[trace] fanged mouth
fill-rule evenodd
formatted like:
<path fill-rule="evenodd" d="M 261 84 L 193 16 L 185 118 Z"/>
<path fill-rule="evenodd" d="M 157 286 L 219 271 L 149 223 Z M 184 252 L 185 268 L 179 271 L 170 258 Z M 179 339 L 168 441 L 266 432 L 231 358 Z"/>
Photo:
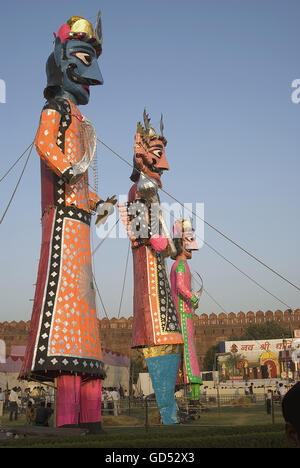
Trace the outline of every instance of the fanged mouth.
<path fill-rule="evenodd" d="M 163 172 L 163 169 L 157 168 L 154 164 L 150 164 L 152 165 L 149 165 L 149 170 L 150 168 L 151 172 L 158 173 L 160 176 Z"/>

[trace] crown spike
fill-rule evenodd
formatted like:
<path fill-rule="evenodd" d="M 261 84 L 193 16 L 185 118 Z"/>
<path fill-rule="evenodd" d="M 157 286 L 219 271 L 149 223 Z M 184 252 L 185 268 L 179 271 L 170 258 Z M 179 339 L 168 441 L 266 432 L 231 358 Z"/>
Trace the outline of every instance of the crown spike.
<path fill-rule="evenodd" d="M 145 127 L 148 134 L 150 130 L 150 120 L 152 120 L 148 117 L 150 116 L 146 113 L 146 108 L 144 108 L 144 111 L 143 116 Z"/>
<path fill-rule="evenodd" d="M 161 113 L 160 127 L 161 137 L 163 137 L 164 124 L 163 123 L 163 114 Z"/>

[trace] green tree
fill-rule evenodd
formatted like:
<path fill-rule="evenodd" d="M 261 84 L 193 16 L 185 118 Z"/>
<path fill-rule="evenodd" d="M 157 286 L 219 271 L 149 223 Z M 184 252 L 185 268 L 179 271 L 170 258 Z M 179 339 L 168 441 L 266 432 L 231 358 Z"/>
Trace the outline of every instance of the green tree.
<path fill-rule="evenodd" d="M 231 372 L 230 372 L 232 376 L 234 376 L 238 374 L 238 363 L 244 359 L 244 357 L 242 354 L 236 353 L 231 353 L 230 356 L 228 356 L 225 362 L 225 364 Z"/>
<path fill-rule="evenodd" d="M 130 375 L 132 379 L 132 383 L 136 384 L 139 376 L 139 373 L 147 372 L 147 367 L 146 362 L 142 353 L 137 351 L 136 351 L 132 353 L 130 367 Z"/>
<path fill-rule="evenodd" d="M 207 351 L 205 355 L 203 364 L 204 366 L 204 370 L 207 371 L 211 371 L 215 368 L 216 354 L 220 352 L 219 344 L 216 345 L 212 346 L 207 350 Z"/>
<path fill-rule="evenodd" d="M 255 340 L 276 339 L 287 338 L 291 337 L 291 332 L 289 329 L 275 321 L 269 321 L 271 322 L 266 322 L 262 324 L 250 324 L 245 327 L 244 333 L 239 336 L 234 334 L 230 336 L 229 340 L 232 341 Z"/>

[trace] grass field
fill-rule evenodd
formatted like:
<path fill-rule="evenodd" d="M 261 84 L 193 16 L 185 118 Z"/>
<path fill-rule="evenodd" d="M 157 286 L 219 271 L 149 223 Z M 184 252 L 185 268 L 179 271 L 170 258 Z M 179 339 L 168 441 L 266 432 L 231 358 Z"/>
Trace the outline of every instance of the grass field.
<path fill-rule="evenodd" d="M 209 408 L 207 411 L 202 411 L 199 415 L 199 419 L 196 415 L 195 421 L 189 421 L 188 424 L 199 425 L 228 425 L 230 426 L 245 425 L 272 424 L 272 417 L 266 413 L 266 410 L 264 404 L 254 404 L 247 407 L 239 407 L 225 406 L 220 408 L 214 407 Z M 104 414 L 103 419 L 104 424 L 116 426 L 121 425 L 146 425 L 146 413 L 145 408 L 131 408 L 130 412 L 128 410 L 123 410 L 121 416 L 116 417 L 110 416 Z M 157 425 L 160 421 L 159 415 L 157 410 L 149 408 L 148 417 L 149 425 Z M 274 405 L 274 422 L 277 423 L 285 423 L 284 422 L 280 405 Z"/>
<path fill-rule="evenodd" d="M 221 408 L 220 414 L 217 409 L 201 413 L 200 418 L 187 425 L 162 426 L 154 425 L 158 416 L 154 410 L 149 410 L 149 423 L 153 425 L 147 426 L 143 425 L 144 409 L 131 410 L 131 415 L 122 414 L 121 416 L 103 416 L 103 426 L 106 434 L 97 436 L 65 437 L 49 437 L 45 438 L 33 436 L 7 440 L 0 440 L 0 448 L 19 448 L 23 447 L 34 448 L 115 448 L 224 448 L 288 448 L 289 446 L 285 438 L 284 425 L 280 410 L 276 408 L 275 421 L 273 425 L 271 416 L 266 414 L 264 406 L 253 406 L 246 408 Z M 16 424 L 22 426 L 26 423 L 23 415 L 17 422 L 10 423 L 7 415 L 0 419 L 1 425 L 5 427 Z"/>
<path fill-rule="evenodd" d="M 174 426 L 170 427 L 166 426 L 145 428 L 135 427 L 128 428 L 124 427 L 105 427 L 106 434 L 97 436 L 91 435 L 77 437 L 58 437 L 54 436 L 45 438 L 36 436 L 0 441 L 0 448 L 115 448 L 193 448 L 285 448 L 289 447 L 286 441 L 284 432 L 281 424 L 274 425 L 219 427 L 189 426 Z"/>

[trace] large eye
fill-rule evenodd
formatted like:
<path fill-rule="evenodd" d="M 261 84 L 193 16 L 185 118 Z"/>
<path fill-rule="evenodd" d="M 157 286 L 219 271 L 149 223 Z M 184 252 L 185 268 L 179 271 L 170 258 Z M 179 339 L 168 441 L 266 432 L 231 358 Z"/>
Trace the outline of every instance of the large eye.
<path fill-rule="evenodd" d="M 79 59 L 83 64 L 87 66 L 91 65 L 92 61 L 92 56 L 89 54 L 85 52 L 74 52 L 72 55 Z"/>
<path fill-rule="evenodd" d="M 161 158 L 163 153 L 162 150 L 155 150 L 151 153 L 154 154 L 156 157 Z"/>

